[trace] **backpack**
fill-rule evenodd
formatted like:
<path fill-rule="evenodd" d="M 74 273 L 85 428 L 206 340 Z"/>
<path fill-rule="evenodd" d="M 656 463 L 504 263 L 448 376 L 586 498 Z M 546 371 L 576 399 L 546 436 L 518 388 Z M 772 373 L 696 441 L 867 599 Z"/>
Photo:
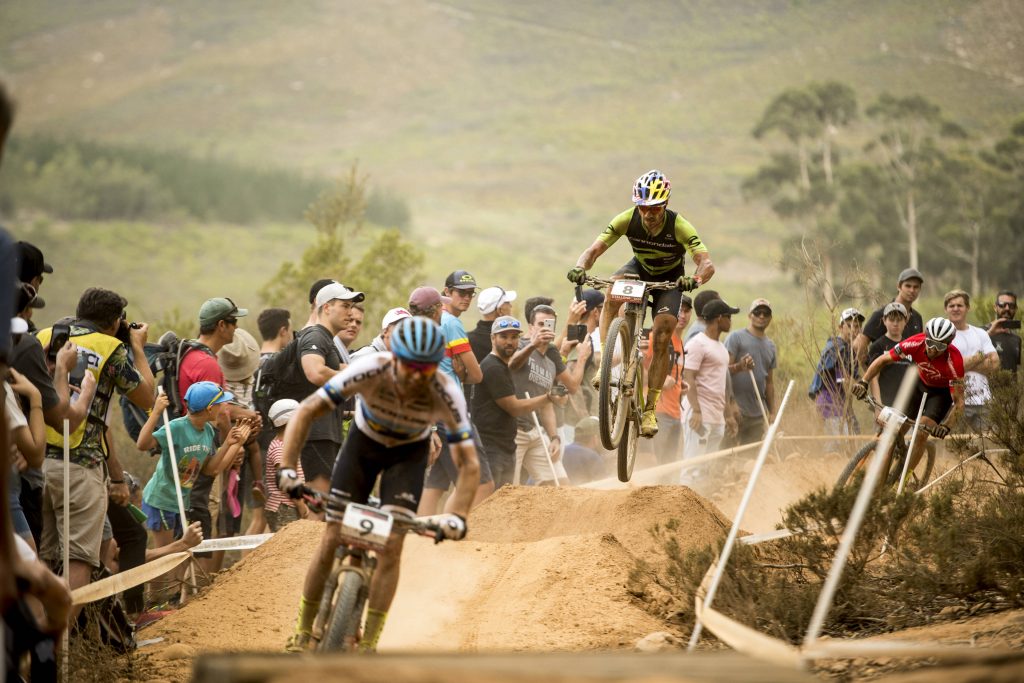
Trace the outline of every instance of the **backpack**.
<path fill-rule="evenodd" d="M 261 416 L 264 425 L 271 425 L 269 411 L 274 402 L 283 398 L 294 398 L 295 391 L 309 383 L 301 369 L 298 353 L 298 336 L 279 351 L 262 358 L 254 378 L 253 402 L 255 408 Z"/>
<path fill-rule="evenodd" d="M 190 350 L 197 349 L 212 356 L 212 352 L 207 347 L 196 340 L 190 339 L 180 340 L 173 331 L 166 331 L 156 343 L 147 343 L 144 347 L 146 358 L 158 386 L 162 387 L 170 402 L 167 411 L 169 420 L 188 414 L 180 396 L 179 385 L 181 361 Z M 147 417 L 145 413 L 122 395 L 120 401 L 126 430 L 133 439 L 137 439 L 142 426 L 146 421 Z"/>

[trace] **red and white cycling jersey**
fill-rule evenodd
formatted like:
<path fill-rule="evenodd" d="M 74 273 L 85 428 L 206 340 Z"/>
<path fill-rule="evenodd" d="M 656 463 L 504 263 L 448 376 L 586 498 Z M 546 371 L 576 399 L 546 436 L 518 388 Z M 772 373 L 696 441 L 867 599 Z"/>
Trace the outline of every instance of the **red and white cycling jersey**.
<path fill-rule="evenodd" d="M 962 382 L 965 374 L 962 355 L 955 346 L 949 345 L 944 353 L 934 358 L 928 358 L 926 351 L 926 333 L 920 333 L 905 339 L 894 346 L 888 353 L 894 361 L 909 360 L 916 364 L 921 381 L 927 386 L 938 388 L 952 388 L 954 384 Z"/>
<path fill-rule="evenodd" d="M 451 378 L 439 372 L 432 377 L 428 391 L 416 396 L 404 396 L 399 392 L 395 358 L 389 351 L 367 355 L 354 361 L 317 390 L 316 394 L 333 408 L 355 393 L 358 397 L 354 418 L 355 426 L 369 438 L 389 447 L 426 438 L 436 421 L 442 421 L 447 429 L 449 443 L 456 443 L 472 438 L 465 399 L 461 391 Z"/>

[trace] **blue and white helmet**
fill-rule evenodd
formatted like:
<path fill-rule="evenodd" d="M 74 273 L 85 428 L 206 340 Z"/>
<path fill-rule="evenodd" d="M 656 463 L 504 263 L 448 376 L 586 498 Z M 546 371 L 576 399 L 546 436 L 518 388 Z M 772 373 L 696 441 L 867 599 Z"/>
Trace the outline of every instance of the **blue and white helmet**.
<path fill-rule="evenodd" d="M 443 359 L 445 351 L 445 339 L 440 326 L 431 320 L 423 317 L 408 317 L 400 321 L 392 334 L 390 342 L 392 351 L 397 358 L 401 360 L 423 363 L 438 363 Z"/>

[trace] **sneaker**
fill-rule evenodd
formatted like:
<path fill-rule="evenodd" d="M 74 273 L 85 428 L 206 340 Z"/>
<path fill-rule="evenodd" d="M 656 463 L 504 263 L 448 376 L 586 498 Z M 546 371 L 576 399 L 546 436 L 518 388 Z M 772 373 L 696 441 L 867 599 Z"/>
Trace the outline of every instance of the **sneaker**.
<path fill-rule="evenodd" d="M 658 424 L 655 410 L 645 410 L 642 416 L 640 432 L 643 437 L 648 438 L 652 438 L 658 433 Z"/>
<path fill-rule="evenodd" d="M 285 650 L 290 653 L 301 653 L 313 651 L 315 644 L 310 633 L 304 632 L 299 632 L 291 634 L 286 644 Z"/>

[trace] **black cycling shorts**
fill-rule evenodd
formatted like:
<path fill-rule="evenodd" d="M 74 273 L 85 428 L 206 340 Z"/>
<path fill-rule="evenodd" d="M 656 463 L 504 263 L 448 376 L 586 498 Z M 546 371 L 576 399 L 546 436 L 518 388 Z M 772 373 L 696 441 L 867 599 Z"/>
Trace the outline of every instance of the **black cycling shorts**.
<path fill-rule="evenodd" d="M 684 269 L 682 265 L 658 276 L 653 275 L 646 271 L 635 257 L 614 272 L 613 277 L 628 274 L 637 275 L 642 281 L 649 282 L 675 281 L 684 275 Z M 675 288 L 668 290 L 653 292 L 651 298 L 651 306 L 653 315 L 668 314 L 678 317 L 683 292 Z"/>
<path fill-rule="evenodd" d="M 917 383 L 907 405 L 906 414 L 912 419 L 916 416 L 916 412 L 920 405 L 922 397 L 926 396 L 924 410 L 922 415 L 931 419 L 937 424 L 941 424 L 948 414 L 954 403 L 950 389 L 946 387 L 931 387 L 924 384 L 919 377 Z"/>
<path fill-rule="evenodd" d="M 367 502 L 379 475 L 381 480 L 379 494 L 382 509 L 398 508 L 415 517 L 420 500 L 430 448 L 430 438 L 392 447 L 388 447 L 369 438 L 353 425 L 338 455 L 331 477 L 331 493 L 327 513 L 328 520 L 340 522 L 344 506 L 351 502 L 363 505 Z"/>

